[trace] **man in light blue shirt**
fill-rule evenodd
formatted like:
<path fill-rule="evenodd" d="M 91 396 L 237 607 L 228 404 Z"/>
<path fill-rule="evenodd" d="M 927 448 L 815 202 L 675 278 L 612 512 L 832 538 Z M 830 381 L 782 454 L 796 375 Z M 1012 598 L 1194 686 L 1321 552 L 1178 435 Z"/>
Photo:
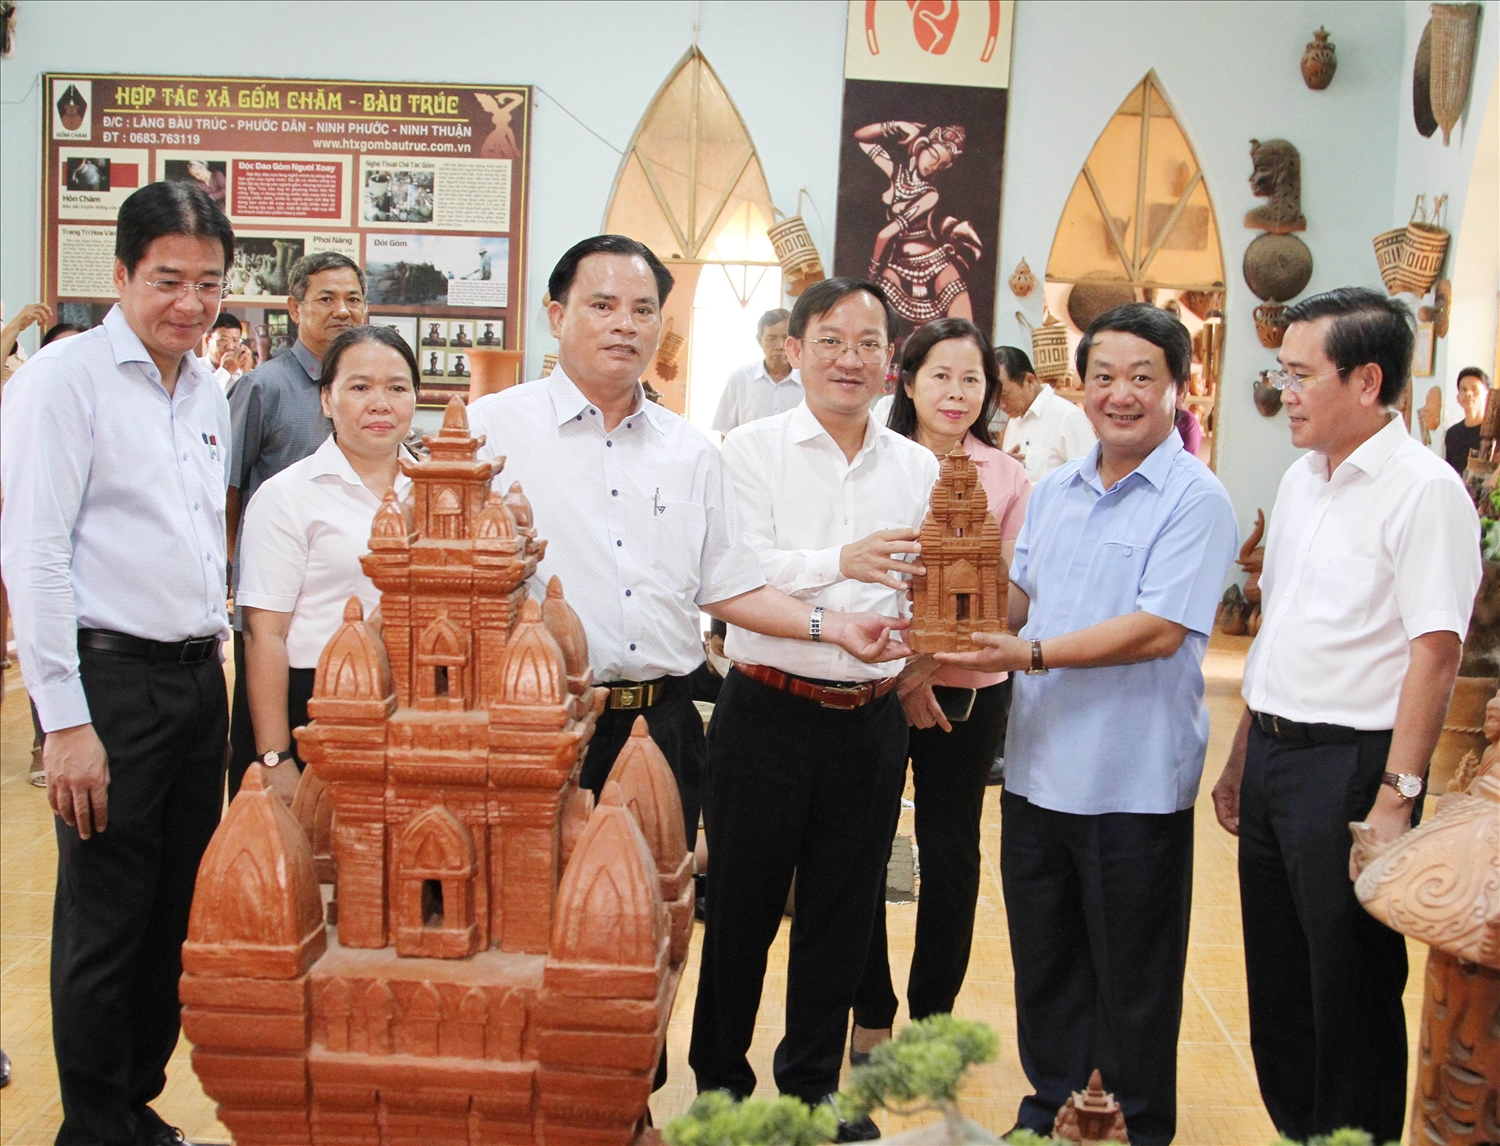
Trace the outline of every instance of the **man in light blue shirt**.
<path fill-rule="evenodd" d="M 1208 468 L 1185 451 L 1173 423 L 1177 394 L 1188 382 L 1192 340 L 1173 316 L 1144 303 L 1111 310 L 1091 324 L 1076 353 L 1086 413 L 1100 440 L 1089 453 L 1052 471 L 1033 491 L 1011 569 L 1011 634 L 974 637 L 984 652 L 938 655 L 941 661 L 1016 674 L 1007 741 L 1001 867 L 1016 978 L 1018 1039 L 1022 1063 L 1035 1092 L 1021 1101 L 1018 1124 L 1048 1134 L 1058 1109 L 1097 1067 L 1119 1100 L 1134 1143 L 1170 1143 L 1175 1132 L 1176 1053 L 1191 896 L 1193 813 L 1209 732 L 1201 665 L 1223 584 L 1239 540 L 1226 490 Z"/>

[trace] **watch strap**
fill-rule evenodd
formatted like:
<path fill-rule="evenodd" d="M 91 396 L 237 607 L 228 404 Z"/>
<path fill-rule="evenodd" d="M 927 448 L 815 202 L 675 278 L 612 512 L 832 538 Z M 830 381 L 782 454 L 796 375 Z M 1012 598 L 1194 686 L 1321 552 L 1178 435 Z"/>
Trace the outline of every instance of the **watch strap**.
<path fill-rule="evenodd" d="M 822 637 L 821 633 L 823 617 L 825 610 L 824 606 L 819 605 L 813 607 L 809 620 L 809 639 L 814 642 L 821 642 Z"/>
<path fill-rule="evenodd" d="M 1034 675 L 1039 675 L 1048 671 L 1045 665 L 1042 650 L 1042 642 L 1038 638 L 1030 641 L 1031 657 L 1031 666 L 1029 672 Z"/>

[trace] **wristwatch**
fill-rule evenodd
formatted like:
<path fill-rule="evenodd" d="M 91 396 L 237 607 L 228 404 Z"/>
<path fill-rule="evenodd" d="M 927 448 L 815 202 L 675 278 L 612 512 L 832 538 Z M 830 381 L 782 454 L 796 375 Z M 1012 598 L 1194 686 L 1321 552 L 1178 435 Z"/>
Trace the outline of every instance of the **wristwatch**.
<path fill-rule="evenodd" d="M 1396 774 L 1385 772 L 1382 777 L 1382 783 L 1394 789 L 1400 796 L 1409 801 L 1420 798 L 1425 793 L 1426 785 L 1424 778 L 1412 774 L 1404 773 Z"/>
<path fill-rule="evenodd" d="M 261 763 L 268 768 L 275 767 L 282 762 L 293 758 L 294 754 L 292 749 L 278 751 L 268 751 L 264 753 L 261 759 Z"/>
<path fill-rule="evenodd" d="M 825 609 L 822 605 L 813 607 L 809 620 L 809 637 L 812 642 L 821 642 L 821 627 Z"/>
<path fill-rule="evenodd" d="M 1045 675 L 1050 671 L 1044 664 L 1041 639 L 1034 639 L 1030 641 L 1031 653 L 1031 667 L 1026 670 L 1026 675 L 1036 676 Z"/>

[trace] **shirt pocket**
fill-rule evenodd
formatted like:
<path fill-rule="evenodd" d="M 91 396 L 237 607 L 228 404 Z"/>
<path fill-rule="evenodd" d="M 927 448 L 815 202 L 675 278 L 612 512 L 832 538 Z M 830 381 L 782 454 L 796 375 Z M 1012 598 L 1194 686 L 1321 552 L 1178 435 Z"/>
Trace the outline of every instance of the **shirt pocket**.
<path fill-rule="evenodd" d="M 1308 621 L 1339 627 L 1361 625 L 1367 620 L 1373 600 L 1377 575 L 1377 563 L 1375 559 L 1334 552 L 1308 555 L 1309 575 L 1303 578 L 1307 589 L 1300 595 L 1303 614 Z"/>
<path fill-rule="evenodd" d="M 702 553 L 706 530 L 706 514 L 703 506 L 695 502 L 660 502 L 653 506 L 648 530 L 650 541 L 650 560 L 653 568 L 662 578 L 663 585 L 673 593 L 690 599 L 695 596 L 701 577 Z"/>

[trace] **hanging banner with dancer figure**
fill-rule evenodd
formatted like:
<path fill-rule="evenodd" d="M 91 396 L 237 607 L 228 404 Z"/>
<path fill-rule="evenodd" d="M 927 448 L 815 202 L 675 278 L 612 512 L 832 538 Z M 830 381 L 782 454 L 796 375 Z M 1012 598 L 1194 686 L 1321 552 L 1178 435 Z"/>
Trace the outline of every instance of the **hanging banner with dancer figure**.
<path fill-rule="evenodd" d="M 45 75 L 42 293 L 61 319 L 87 328 L 102 319 L 116 296 L 111 282 L 115 220 L 125 197 L 152 180 L 195 182 L 227 213 L 238 239 L 224 301 L 270 354 L 288 347 L 296 335 L 286 309 L 289 270 L 300 257 L 322 251 L 344 253 L 367 271 L 371 319 L 414 339 L 419 323 L 445 331 L 490 330 L 490 344 L 522 350 L 531 103 L 526 86 L 78 74 Z M 444 403 L 449 393 L 468 393 L 468 341 L 445 343 L 430 381 L 423 381 L 423 404 Z"/>
<path fill-rule="evenodd" d="M 993 331 L 1003 161 L 1014 0 L 849 0 L 834 273 L 878 280 L 901 319 L 900 340 L 923 323 L 945 316 L 970 318 L 985 331 Z"/>

